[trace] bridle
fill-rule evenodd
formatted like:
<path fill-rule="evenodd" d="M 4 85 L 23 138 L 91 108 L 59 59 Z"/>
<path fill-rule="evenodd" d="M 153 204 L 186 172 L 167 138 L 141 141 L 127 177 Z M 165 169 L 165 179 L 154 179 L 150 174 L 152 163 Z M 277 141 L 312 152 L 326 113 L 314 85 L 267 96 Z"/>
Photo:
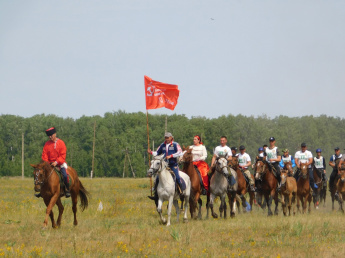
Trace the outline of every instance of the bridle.
<path fill-rule="evenodd" d="M 261 181 L 262 177 L 266 174 L 266 164 L 262 161 L 258 160 L 255 165 L 255 172 L 259 174 L 259 178 Z M 260 169 L 262 170 L 260 171 L 261 170 L 257 171 L 257 166 L 258 168 L 257 164 L 260 162 L 263 164 Z"/>
<path fill-rule="evenodd" d="M 43 174 L 41 182 L 39 179 L 39 175 L 41 174 L 41 170 L 42 169 L 38 169 L 35 173 L 34 180 L 34 185 L 38 185 L 42 186 L 44 183 L 45 182 L 47 181 L 53 172 L 54 170 L 54 168 L 53 167 L 51 171 L 50 172 L 50 173 L 47 178 L 44 177 L 44 173 L 42 173 Z"/>
<path fill-rule="evenodd" d="M 224 158 L 226 160 L 224 157 L 219 157 L 216 159 L 217 163 L 216 161 L 216 166 L 215 170 L 218 172 L 221 172 L 225 167 L 229 167 L 227 165 L 227 162 L 225 162 L 225 165 L 221 166 L 218 164 L 219 159 Z"/>

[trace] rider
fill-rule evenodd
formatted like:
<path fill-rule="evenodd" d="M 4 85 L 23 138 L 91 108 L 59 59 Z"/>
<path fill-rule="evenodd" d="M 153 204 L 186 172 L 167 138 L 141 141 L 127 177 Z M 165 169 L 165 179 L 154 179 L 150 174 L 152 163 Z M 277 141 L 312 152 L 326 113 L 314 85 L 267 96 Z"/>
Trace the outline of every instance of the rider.
<path fill-rule="evenodd" d="M 282 150 L 283 154 L 281 157 L 281 160 L 279 164 L 282 169 L 284 167 L 284 163 L 287 162 L 291 162 L 292 166 L 292 168 L 296 167 L 296 164 L 294 159 L 291 154 L 290 156 L 289 154 L 289 150 L 286 148 Z"/>
<path fill-rule="evenodd" d="M 312 190 L 317 187 L 314 182 L 313 173 L 313 171 L 311 165 L 313 162 L 313 156 L 311 152 L 307 150 L 307 146 L 306 143 L 302 143 L 301 146 L 301 150 L 296 152 L 295 155 L 295 162 L 298 169 L 300 169 L 300 164 L 302 163 L 304 164 L 305 162 L 308 166 L 309 176 L 309 181 L 311 190 Z M 299 174 L 300 173 L 295 173 L 296 182 L 298 180 Z"/>
<path fill-rule="evenodd" d="M 246 151 L 245 146 L 241 145 L 240 148 L 240 152 L 238 156 L 239 166 L 241 168 L 248 178 L 250 186 L 250 191 L 251 191 L 255 192 L 254 181 L 248 168 L 251 164 L 251 159 L 249 155 L 244 151 Z"/>
<path fill-rule="evenodd" d="M 208 186 L 208 173 L 210 169 L 208 165 L 205 161 L 207 157 L 207 153 L 206 148 L 202 143 L 200 135 L 195 135 L 193 139 L 193 145 L 188 148 L 192 149 L 193 161 L 194 167 L 195 165 L 198 169 L 202 178 L 202 181 L 204 189 L 202 189 L 202 194 L 205 195 L 207 194 Z"/>
<path fill-rule="evenodd" d="M 66 170 L 67 170 L 66 155 L 67 149 L 65 143 L 60 139 L 56 137 L 56 130 L 53 126 L 45 131 L 47 136 L 49 137 L 49 141 L 46 142 L 43 148 L 42 156 L 42 160 L 50 163 L 53 167 L 58 166 L 60 167 L 60 170 L 63 177 L 63 179 L 65 186 L 65 196 L 66 198 L 70 197 L 69 185 L 68 178 Z M 37 197 L 41 197 L 40 193 L 34 195 Z"/>
<path fill-rule="evenodd" d="M 278 146 L 277 148 L 275 145 L 275 139 L 274 137 L 270 137 L 269 140 L 269 144 L 270 146 L 265 149 L 265 151 L 267 158 L 266 157 L 268 164 L 272 166 L 276 172 L 276 177 L 278 181 L 278 192 L 280 189 L 281 178 L 280 175 L 280 169 L 279 162 L 281 161 L 281 157 L 279 154 Z"/>
<path fill-rule="evenodd" d="M 164 156 L 168 161 L 168 165 L 170 169 L 174 172 L 176 178 L 176 182 L 179 186 L 181 191 L 185 190 L 184 184 L 181 183 L 181 181 L 179 173 L 179 169 L 178 165 L 177 158 L 182 155 L 182 150 L 179 144 L 178 143 L 173 141 L 173 137 L 171 133 L 166 131 L 165 136 L 165 141 L 158 147 L 157 151 L 152 151 L 149 147 L 148 152 L 148 153 L 153 155 L 154 156 L 164 154 Z M 158 196 L 156 192 L 155 197 L 153 197 L 149 199 L 154 199 L 158 198 Z M 154 189 L 157 189 L 156 185 L 157 186 L 158 181 L 157 179 L 155 185 Z"/>
<path fill-rule="evenodd" d="M 232 157 L 238 157 L 239 153 L 237 153 L 237 147 L 233 147 L 235 146 L 231 147 Z"/>
<path fill-rule="evenodd" d="M 329 165 L 333 168 L 332 172 L 330 176 L 329 183 L 329 190 L 331 193 L 334 186 L 334 182 L 338 174 L 338 169 L 336 166 L 336 161 L 340 159 L 340 162 L 338 166 L 340 166 L 342 162 L 341 161 L 341 160 L 343 156 L 340 152 L 339 146 L 334 149 L 335 153 L 335 154 L 331 156 L 329 163 Z M 336 196 L 337 198 L 338 194 L 336 191 Z"/>
<path fill-rule="evenodd" d="M 220 145 L 215 148 L 213 157 L 212 158 L 211 164 L 212 172 L 214 167 L 216 159 L 220 156 L 224 156 L 228 161 L 231 161 L 232 159 L 232 152 L 230 148 L 226 145 L 227 141 L 227 137 L 225 136 L 221 136 L 220 141 Z M 229 175 L 230 174 L 225 174 L 226 177 L 229 183 L 229 185 L 234 185 L 235 183 L 234 178 Z M 233 180 L 232 182 L 230 181 Z"/>
<path fill-rule="evenodd" d="M 324 183 L 323 183 L 325 187 L 327 187 L 327 183 L 326 170 L 326 165 L 324 157 L 322 156 L 321 155 L 322 150 L 319 148 L 317 149 L 316 150 L 316 157 L 314 157 L 314 165 L 316 169 L 318 169 L 321 175 L 322 179 Z"/>

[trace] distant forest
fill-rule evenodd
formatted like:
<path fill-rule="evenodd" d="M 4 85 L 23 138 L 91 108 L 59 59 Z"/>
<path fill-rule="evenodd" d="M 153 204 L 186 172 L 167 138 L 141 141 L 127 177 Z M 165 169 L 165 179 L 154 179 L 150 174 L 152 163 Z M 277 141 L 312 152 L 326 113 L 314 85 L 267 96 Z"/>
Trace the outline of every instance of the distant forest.
<path fill-rule="evenodd" d="M 96 123 L 94 177 L 122 177 L 125 158 L 125 149 L 128 148 L 132 166 L 137 177 L 144 177 L 148 168 L 146 114 L 141 112 L 135 113 L 127 113 L 123 111 L 105 113 L 103 116 L 82 117 L 78 119 L 64 118 L 53 115 L 38 115 L 28 118 L 11 115 L 0 115 L 0 176 L 21 176 L 22 136 L 24 132 L 25 176 L 32 176 L 32 171 L 30 164 L 40 162 L 43 145 L 48 139 L 44 130 L 54 125 L 57 130 L 57 137 L 63 139 L 67 146 L 67 163 L 78 171 L 80 176 L 90 176 L 92 165 L 92 158 L 94 123 Z M 187 146 L 193 144 L 193 135 L 200 134 L 208 152 L 207 162 L 210 163 L 213 150 L 219 143 L 220 136 L 224 135 L 228 137 L 228 146 L 234 146 L 245 145 L 248 153 L 254 159 L 258 148 L 264 144 L 268 144 L 269 137 L 274 136 L 276 140 L 276 145 L 281 149 L 288 148 L 293 156 L 302 142 L 306 142 L 310 151 L 315 155 L 316 148 L 321 148 L 326 161 L 328 174 L 331 170 L 328 164 L 329 158 L 334 152 L 334 147 L 344 148 L 345 130 L 345 120 L 337 117 L 329 117 L 325 115 L 296 117 L 279 116 L 272 119 L 266 116 L 252 117 L 228 115 L 216 118 L 196 117 L 188 118 L 184 115 L 169 115 L 167 119 L 167 130 L 173 134 L 175 139 L 181 146 Z M 164 140 L 165 124 L 166 115 L 149 115 L 150 141 L 151 149 L 153 141 L 156 149 Z M 133 177 L 127 159 L 126 177 Z"/>

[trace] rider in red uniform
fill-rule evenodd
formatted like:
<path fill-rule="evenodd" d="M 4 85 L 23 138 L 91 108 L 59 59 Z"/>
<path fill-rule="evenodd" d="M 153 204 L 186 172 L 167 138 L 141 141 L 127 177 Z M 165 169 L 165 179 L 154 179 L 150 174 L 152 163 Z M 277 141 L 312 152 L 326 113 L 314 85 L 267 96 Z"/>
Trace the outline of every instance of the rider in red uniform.
<path fill-rule="evenodd" d="M 53 166 L 59 166 L 60 168 L 61 174 L 63 175 L 63 179 L 65 186 L 65 190 L 66 188 L 65 194 L 66 198 L 70 197 L 70 194 L 68 184 L 68 178 L 66 170 L 67 170 L 66 155 L 67 149 L 65 143 L 60 139 L 56 137 L 56 128 L 52 127 L 48 129 L 47 128 L 46 133 L 50 140 L 45 143 L 42 154 L 42 160 L 48 162 Z M 40 197 L 40 193 L 35 196 Z"/>

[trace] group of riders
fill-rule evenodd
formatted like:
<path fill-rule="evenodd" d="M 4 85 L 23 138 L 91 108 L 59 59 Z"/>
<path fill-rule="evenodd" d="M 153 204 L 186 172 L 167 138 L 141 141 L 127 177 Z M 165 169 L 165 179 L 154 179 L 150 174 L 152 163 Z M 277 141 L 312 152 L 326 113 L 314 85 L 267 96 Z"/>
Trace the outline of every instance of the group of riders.
<path fill-rule="evenodd" d="M 293 167 L 298 168 L 293 175 L 297 180 L 299 176 L 299 169 L 302 162 L 307 164 L 309 171 L 309 179 L 311 190 L 315 190 L 317 186 L 314 181 L 312 165 L 319 170 L 324 182 L 327 182 L 326 173 L 326 165 L 325 158 L 321 155 L 322 151 L 320 148 L 316 149 L 316 155 L 314 158 L 312 153 L 308 150 L 306 143 L 301 143 L 301 150 L 297 151 L 294 156 L 290 155 L 288 149 L 282 149 L 283 156 L 275 145 L 275 138 L 270 136 L 268 145 L 258 148 L 258 154 L 253 165 L 250 157 L 246 152 L 245 146 L 241 145 L 238 152 L 237 147 L 227 147 L 227 136 L 220 136 L 220 145 L 215 148 L 210 167 L 205 161 L 207 157 L 207 153 L 206 148 L 203 144 L 200 135 L 195 135 L 193 139 L 193 143 L 190 147 L 193 157 L 193 162 L 202 182 L 202 191 L 205 195 L 209 189 L 209 178 L 214 170 L 216 158 L 225 157 L 230 162 L 234 156 L 237 158 L 239 167 L 242 171 L 249 183 L 249 190 L 254 192 L 260 190 L 255 188 L 255 182 L 249 170 L 250 167 L 254 168 L 256 161 L 263 159 L 269 164 L 270 170 L 274 170 L 278 181 L 277 190 L 279 191 L 281 186 L 280 181 L 280 172 L 286 162 L 291 162 Z M 59 169 L 63 179 L 65 196 L 70 198 L 69 185 L 69 179 L 67 174 L 66 151 L 67 151 L 65 143 L 56 136 L 56 129 L 52 127 L 45 131 L 49 139 L 44 145 L 42 155 L 42 160 L 48 162 L 54 167 Z M 154 156 L 163 154 L 168 161 L 168 166 L 174 173 L 178 187 L 176 188 L 181 192 L 185 190 L 185 186 L 179 175 L 179 161 L 184 153 L 179 144 L 175 142 L 172 134 L 168 132 L 165 135 L 165 140 L 155 152 L 148 148 L 148 152 Z M 329 163 L 333 170 L 330 176 L 329 184 L 330 192 L 334 186 L 334 183 L 338 175 L 338 170 L 345 161 L 345 157 L 340 152 L 339 146 L 334 149 L 335 154 L 331 156 Z M 227 177 L 230 186 L 236 183 L 230 173 L 225 175 Z M 40 193 L 36 193 L 35 197 L 41 197 Z M 150 199 L 158 199 L 157 194 Z M 158 177 L 156 178 L 155 188 L 158 183 Z"/>
<path fill-rule="evenodd" d="M 210 179 L 214 171 L 215 163 L 216 159 L 220 157 L 224 157 L 228 160 L 228 164 L 232 161 L 233 157 L 237 157 L 238 165 L 249 184 L 249 191 L 256 192 L 261 190 L 255 187 L 255 182 L 249 170 L 250 167 L 255 169 L 255 165 L 258 160 L 265 160 L 268 165 L 270 171 L 273 171 L 278 181 L 277 190 L 279 193 L 281 185 L 281 171 L 284 167 L 284 163 L 291 162 L 292 168 L 296 168 L 294 172 L 288 176 L 294 176 L 297 182 L 300 175 L 300 165 L 305 163 L 308 167 L 310 190 L 312 194 L 319 187 L 314 183 L 313 166 L 318 170 L 324 183 L 323 187 L 327 188 L 326 163 L 325 159 L 322 155 L 322 151 L 320 148 L 316 149 L 316 155 L 314 158 L 311 151 L 308 150 L 306 142 L 301 144 L 301 149 L 296 152 L 294 156 L 290 155 L 288 149 L 282 149 L 282 156 L 275 145 L 276 141 L 274 137 L 269 137 L 269 144 L 258 148 L 258 154 L 253 165 L 250 157 L 246 152 L 245 146 L 241 145 L 238 152 L 237 148 L 227 146 L 227 136 L 220 136 L 220 145 L 215 147 L 210 168 L 205 161 L 207 157 L 206 147 L 202 143 L 200 135 L 195 135 L 193 139 L 193 145 L 188 147 L 192 149 L 193 163 L 198 174 L 202 182 L 203 195 L 207 193 Z M 176 179 L 177 189 L 181 194 L 185 187 L 179 176 L 179 161 L 184 154 L 179 144 L 175 142 L 172 134 L 168 132 L 165 135 L 165 141 L 160 145 L 156 151 L 152 151 L 149 147 L 148 152 L 154 156 L 164 154 L 164 157 L 168 160 L 168 164 L 174 174 Z M 345 161 L 345 156 L 341 155 L 339 146 L 334 148 L 335 154 L 331 156 L 329 163 L 333 170 L 330 176 L 329 185 L 329 191 L 332 192 L 335 181 L 338 175 L 338 170 Z M 235 179 L 229 174 L 223 174 L 227 177 L 230 187 L 236 183 Z M 149 196 L 149 198 L 156 201 L 158 197 L 156 192 L 154 196 Z M 157 176 L 153 190 L 157 189 L 158 177 Z M 338 198 L 338 193 L 336 192 L 334 197 Z"/>

